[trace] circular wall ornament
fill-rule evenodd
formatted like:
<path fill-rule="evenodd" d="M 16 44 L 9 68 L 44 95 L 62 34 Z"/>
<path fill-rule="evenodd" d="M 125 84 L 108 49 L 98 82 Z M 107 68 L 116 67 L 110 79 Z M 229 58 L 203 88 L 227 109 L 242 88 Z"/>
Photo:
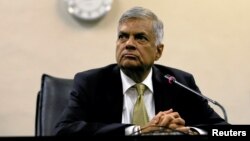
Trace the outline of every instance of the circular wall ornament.
<path fill-rule="evenodd" d="M 82 20 L 89 21 L 93 21 L 99 19 L 108 13 L 110 10 L 111 9 L 113 0 L 67 0 L 68 8 L 68 12 L 77 18 L 81 19 Z"/>

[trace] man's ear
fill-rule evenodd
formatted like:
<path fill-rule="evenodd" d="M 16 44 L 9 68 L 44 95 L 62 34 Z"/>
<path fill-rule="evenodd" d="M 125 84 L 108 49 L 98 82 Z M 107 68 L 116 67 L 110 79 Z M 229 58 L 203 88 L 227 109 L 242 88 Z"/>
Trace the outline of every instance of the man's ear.
<path fill-rule="evenodd" d="M 156 46 L 156 54 L 155 61 L 159 60 L 160 56 L 161 57 L 164 47 L 164 45 L 162 44 L 160 44 Z"/>

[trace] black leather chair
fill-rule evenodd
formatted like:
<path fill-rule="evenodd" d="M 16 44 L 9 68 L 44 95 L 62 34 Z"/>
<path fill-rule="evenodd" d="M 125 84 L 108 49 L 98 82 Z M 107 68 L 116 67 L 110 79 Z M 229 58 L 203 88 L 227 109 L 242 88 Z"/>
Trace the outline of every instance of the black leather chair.
<path fill-rule="evenodd" d="M 36 110 L 35 136 L 53 136 L 54 129 L 56 121 L 57 121 L 60 114 L 63 110 L 66 105 L 67 105 L 68 101 L 67 101 L 70 94 L 70 90 L 71 90 L 73 84 L 73 80 L 71 79 L 61 78 L 52 76 L 47 74 L 43 74 L 42 77 L 41 84 L 41 88 L 39 92 L 38 91 Z"/>

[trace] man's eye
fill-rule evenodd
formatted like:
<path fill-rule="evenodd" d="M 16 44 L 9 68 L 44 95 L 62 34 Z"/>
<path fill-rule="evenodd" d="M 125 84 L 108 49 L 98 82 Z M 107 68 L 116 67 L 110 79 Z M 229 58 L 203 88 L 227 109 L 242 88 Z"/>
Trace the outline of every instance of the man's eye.
<path fill-rule="evenodd" d="M 136 36 L 136 39 L 139 40 L 143 41 L 147 41 L 147 38 L 144 36 Z"/>
<path fill-rule="evenodd" d="M 118 39 L 126 39 L 126 36 L 122 34 L 118 36 Z"/>

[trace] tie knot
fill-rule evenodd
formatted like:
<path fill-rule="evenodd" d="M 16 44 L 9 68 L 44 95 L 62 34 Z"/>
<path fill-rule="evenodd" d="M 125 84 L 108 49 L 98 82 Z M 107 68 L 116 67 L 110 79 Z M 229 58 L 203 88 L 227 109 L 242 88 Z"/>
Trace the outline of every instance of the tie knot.
<path fill-rule="evenodd" d="M 143 95 L 146 88 L 146 86 L 145 85 L 141 83 L 137 83 L 136 85 L 135 83 L 135 87 L 139 95 Z"/>

